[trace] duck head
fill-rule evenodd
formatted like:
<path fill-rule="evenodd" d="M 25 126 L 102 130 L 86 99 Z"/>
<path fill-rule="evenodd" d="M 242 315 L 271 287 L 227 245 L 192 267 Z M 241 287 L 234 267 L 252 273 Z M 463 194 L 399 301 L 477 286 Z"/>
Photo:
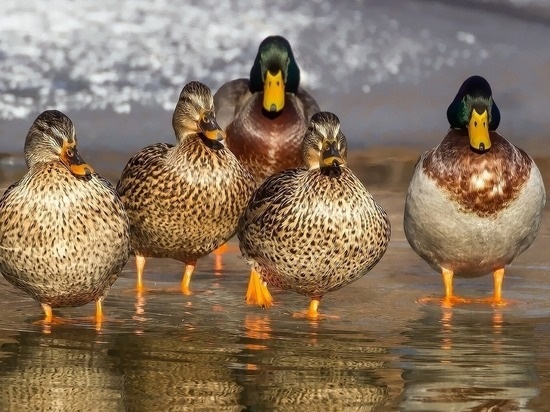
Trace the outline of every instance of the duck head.
<path fill-rule="evenodd" d="M 493 131 L 497 129 L 500 121 L 500 112 L 492 97 L 492 90 L 487 80 L 480 76 L 472 76 L 465 80 L 453 101 L 449 106 L 447 110 L 447 117 L 451 128 L 467 130 L 471 146 L 475 151 L 484 152 L 490 149 L 491 143 L 489 135 L 489 131 Z"/>
<path fill-rule="evenodd" d="M 218 142 L 222 142 L 225 138 L 225 133 L 218 124 L 215 115 L 213 97 L 209 87 L 197 81 L 192 81 L 185 85 L 182 90 L 175 108 L 172 121 L 173 127 L 178 141 L 182 141 L 188 136 L 194 134 L 200 134 L 211 141 Z"/>
<path fill-rule="evenodd" d="M 31 168 L 36 164 L 56 161 L 60 161 L 72 174 L 78 177 L 89 177 L 95 170 L 82 159 L 77 149 L 77 141 L 75 128 L 71 120 L 64 114 L 57 110 L 47 110 L 40 114 L 33 123 L 27 135 L 24 150 L 27 167 Z"/>
<path fill-rule="evenodd" d="M 263 109 L 268 112 L 277 113 L 284 109 L 285 101 L 285 93 L 291 93 L 296 94 L 298 90 L 300 79 L 300 71 L 296 62 L 289 42 L 283 36 L 269 36 L 262 41 L 260 46 L 250 73 L 250 79 L 249 88 L 252 93 L 263 92 Z"/>
<path fill-rule="evenodd" d="M 319 112 L 312 116 L 310 123 L 305 135 L 303 145 L 303 155 L 305 163 L 309 169 L 318 169 L 339 167 L 346 164 L 347 152 L 347 141 L 340 129 L 340 122 L 337 116 L 330 112 Z"/>

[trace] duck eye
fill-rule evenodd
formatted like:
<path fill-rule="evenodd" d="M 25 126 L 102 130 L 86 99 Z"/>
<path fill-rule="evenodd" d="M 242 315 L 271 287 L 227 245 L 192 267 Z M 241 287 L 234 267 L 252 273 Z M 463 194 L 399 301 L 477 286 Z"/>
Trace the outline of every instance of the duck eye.
<path fill-rule="evenodd" d="M 73 157 L 74 153 L 72 149 L 67 149 L 66 152 L 67 157 Z"/>

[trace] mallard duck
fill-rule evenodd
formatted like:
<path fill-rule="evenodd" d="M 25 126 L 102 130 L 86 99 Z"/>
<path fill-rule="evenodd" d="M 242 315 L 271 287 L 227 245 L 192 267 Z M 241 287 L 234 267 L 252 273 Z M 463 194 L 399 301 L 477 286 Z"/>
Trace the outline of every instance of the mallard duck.
<path fill-rule="evenodd" d="M 235 234 L 238 221 L 254 188 L 253 178 L 230 151 L 223 145 L 224 133 L 216 122 L 212 95 L 210 89 L 200 82 L 192 81 L 183 87 L 174 111 L 172 124 L 176 135 L 176 144 L 158 143 L 144 148 L 131 158 L 122 173 L 117 189 L 129 216 L 131 229 L 131 245 L 136 258 L 138 281 L 137 290 L 143 290 L 143 274 L 146 257 L 172 258 L 184 262 L 185 267 L 181 288 L 183 293 L 188 294 L 191 277 L 197 260 L 215 250 Z"/>
<path fill-rule="evenodd" d="M 404 214 L 404 228 L 407 239 L 414 251 L 436 270 L 442 272 L 445 289 L 445 303 L 453 303 L 464 301 L 453 295 L 453 275 L 472 277 L 493 273 L 494 279 L 494 294 L 490 301 L 496 304 L 503 303 L 501 290 L 505 266 L 509 264 L 532 244 L 540 227 L 542 213 L 545 203 L 545 188 L 539 170 L 531 157 L 508 141 L 496 131 L 500 121 L 500 112 L 493 98 L 490 85 L 483 77 L 473 76 L 465 80 L 447 111 L 450 128 L 446 136 L 438 146 L 422 154 L 416 166 L 408 189 Z"/>
<path fill-rule="evenodd" d="M 24 150 L 28 171 L 22 179 L 8 188 L 0 200 L 0 271 L 9 282 L 26 292 L 42 304 L 45 314 L 45 322 L 53 322 L 52 308 L 68 306 L 79 306 L 96 301 L 96 321 L 100 323 L 103 317 L 102 301 L 129 259 L 129 222 L 121 202 L 113 186 L 83 161 L 77 150 L 77 140 L 74 125 L 66 115 L 56 110 L 48 110 L 38 116 L 27 134 Z"/>
<path fill-rule="evenodd" d="M 226 130 L 228 147 L 254 176 L 258 184 L 273 173 L 286 169 L 302 165 L 301 145 L 303 137 L 312 115 L 319 112 L 319 106 L 311 95 L 300 86 L 300 72 L 289 42 L 281 36 L 269 36 L 262 41 L 250 72 L 250 78 L 233 80 L 221 86 L 214 96 L 214 100 L 221 126 Z"/>
<path fill-rule="evenodd" d="M 346 165 L 347 147 L 346 138 L 341 131 L 338 117 L 334 113 L 320 112 L 313 116 L 304 138 L 302 153 L 305 167 L 288 169 L 271 176 L 255 191 L 239 224 L 238 234 L 241 252 L 252 268 L 246 302 L 267 306 L 271 305 L 272 299 L 265 283 L 310 297 L 311 301 L 307 313 L 311 317 L 317 317 L 320 299 L 327 293 L 341 288 L 365 275 L 384 256 L 390 237 L 390 224 L 386 212 L 376 202 L 360 181 Z"/>

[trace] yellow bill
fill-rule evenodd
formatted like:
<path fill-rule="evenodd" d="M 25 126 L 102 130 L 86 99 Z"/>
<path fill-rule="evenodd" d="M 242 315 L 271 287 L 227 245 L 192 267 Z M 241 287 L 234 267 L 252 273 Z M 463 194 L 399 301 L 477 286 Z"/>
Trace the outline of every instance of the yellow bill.
<path fill-rule="evenodd" d="M 472 111 L 471 117 L 468 126 L 468 131 L 470 142 L 471 147 L 477 150 L 482 151 L 486 151 L 491 147 L 491 143 L 489 135 L 489 127 L 488 114 L 486 109 L 480 115 L 475 108 Z"/>
<path fill-rule="evenodd" d="M 278 112 L 282 110 L 284 106 L 285 102 L 285 85 L 283 79 L 282 73 L 280 70 L 274 75 L 272 75 L 271 72 L 267 71 L 266 78 L 264 84 L 264 93 L 263 106 L 266 111 L 271 112 Z"/>

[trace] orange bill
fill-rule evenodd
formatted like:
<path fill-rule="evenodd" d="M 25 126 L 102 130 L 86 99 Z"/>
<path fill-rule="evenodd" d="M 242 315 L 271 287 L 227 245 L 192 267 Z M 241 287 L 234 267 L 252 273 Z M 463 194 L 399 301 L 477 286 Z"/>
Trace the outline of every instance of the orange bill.
<path fill-rule="evenodd" d="M 65 141 L 63 145 L 60 157 L 63 164 L 76 176 L 88 176 L 94 173 L 94 169 L 88 164 L 84 161 L 78 152 L 76 146 Z"/>

